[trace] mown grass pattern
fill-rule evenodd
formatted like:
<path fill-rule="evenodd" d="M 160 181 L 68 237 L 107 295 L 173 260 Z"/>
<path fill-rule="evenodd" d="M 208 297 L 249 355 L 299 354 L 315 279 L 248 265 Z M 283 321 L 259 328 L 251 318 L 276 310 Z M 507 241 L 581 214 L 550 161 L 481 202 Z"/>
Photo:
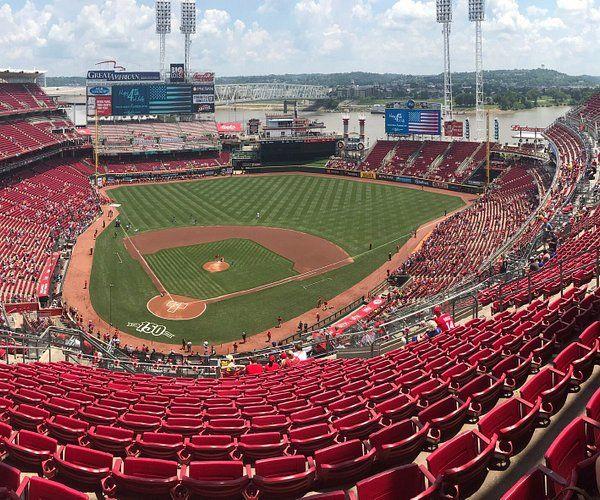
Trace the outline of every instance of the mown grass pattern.
<path fill-rule="evenodd" d="M 289 283 L 264 291 L 211 304 L 202 316 L 193 321 L 171 321 L 159 320 L 146 310 L 146 303 L 156 292 L 150 280 L 137 262 L 130 258 L 123 245 L 122 234 L 116 235 L 112 227 L 97 239 L 90 287 L 92 302 L 96 310 L 103 318 L 108 319 L 110 308 L 113 323 L 123 330 L 136 334 L 128 322 L 152 321 L 164 324 L 176 335 L 172 342 L 183 337 L 198 341 L 208 339 L 217 343 L 239 338 L 241 331 L 251 333 L 274 327 L 278 316 L 290 319 L 313 307 L 319 297 L 330 298 L 342 292 L 372 272 L 387 260 L 388 253 L 404 243 L 416 227 L 462 205 L 461 198 L 394 186 L 307 175 L 276 175 L 272 176 L 244 176 L 203 181 L 119 187 L 109 192 L 114 201 L 121 204 L 121 220 L 131 223 L 133 232 L 192 225 L 259 225 L 294 229 L 325 238 L 337 244 L 355 258 L 355 263 L 317 277 Z M 109 283 L 116 285 L 112 289 L 112 307 L 109 307 Z M 117 251 L 123 261 L 121 265 L 116 256 Z"/>
<path fill-rule="evenodd" d="M 245 239 L 229 239 L 220 241 L 190 246 L 167 249 L 146 256 L 146 260 L 168 291 L 174 294 L 203 299 L 211 298 L 242 290 L 247 290 L 268 283 L 272 283 L 295 274 L 292 262 L 272 252 L 256 242 Z M 212 273 L 201 268 L 204 263 L 214 260 L 217 255 L 222 256 L 231 267 L 225 271 Z"/>

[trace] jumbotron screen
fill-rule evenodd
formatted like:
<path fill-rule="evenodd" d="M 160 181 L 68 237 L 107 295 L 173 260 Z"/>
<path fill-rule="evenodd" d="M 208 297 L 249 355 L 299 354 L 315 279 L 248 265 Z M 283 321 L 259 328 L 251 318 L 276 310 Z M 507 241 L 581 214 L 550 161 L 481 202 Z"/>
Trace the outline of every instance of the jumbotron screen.
<path fill-rule="evenodd" d="M 145 81 L 141 78 L 127 83 L 120 81 L 88 81 L 87 92 L 87 114 L 91 117 L 97 115 L 101 117 L 116 116 L 161 115 L 180 115 L 202 113 L 215 113 L 215 90 L 213 77 L 190 83 L 168 83 L 160 81 Z M 198 75 L 212 75 L 212 72 Z"/>

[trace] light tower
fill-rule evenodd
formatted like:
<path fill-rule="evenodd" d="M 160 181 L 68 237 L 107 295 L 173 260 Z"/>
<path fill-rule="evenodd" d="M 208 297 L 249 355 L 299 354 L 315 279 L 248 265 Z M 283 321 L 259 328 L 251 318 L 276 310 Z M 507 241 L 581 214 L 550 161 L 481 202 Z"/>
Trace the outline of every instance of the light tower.
<path fill-rule="evenodd" d="M 453 119 L 453 109 L 452 86 L 451 72 L 450 55 L 450 37 L 452 17 L 452 4 L 451 0 L 437 0 L 436 3 L 437 22 L 442 24 L 442 29 L 444 44 L 444 99 L 443 118 L 445 122 Z"/>
<path fill-rule="evenodd" d="M 171 32 L 171 0 L 156 0 L 155 4 L 156 22 L 156 32 L 159 36 L 160 54 L 160 58 L 159 67 L 161 75 L 164 77 L 165 73 L 166 35 Z"/>
<path fill-rule="evenodd" d="M 181 23 L 180 30 L 183 35 L 184 33 L 185 43 L 185 69 L 186 79 L 189 74 L 191 40 L 191 34 L 196 33 L 196 7 L 195 0 L 182 0 L 181 5 Z"/>
<path fill-rule="evenodd" d="M 476 118 L 475 135 L 477 140 L 482 140 L 484 135 L 485 123 L 483 95 L 483 68 L 482 45 L 482 23 L 485 18 L 485 0 L 469 0 L 469 21 L 474 22 L 476 30 L 476 63 L 475 67 L 476 83 Z"/>

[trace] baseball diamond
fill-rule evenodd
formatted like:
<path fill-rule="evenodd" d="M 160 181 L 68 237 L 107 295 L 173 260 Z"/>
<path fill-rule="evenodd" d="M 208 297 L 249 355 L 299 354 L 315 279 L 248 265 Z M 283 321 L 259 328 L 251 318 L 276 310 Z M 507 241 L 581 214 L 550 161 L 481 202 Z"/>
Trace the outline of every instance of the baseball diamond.
<path fill-rule="evenodd" d="M 312 308 L 319 298 L 327 300 L 350 288 L 387 261 L 409 239 L 416 228 L 465 205 L 460 197 L 372 182 L 308 175 L 279 175 L 230 177 L 187 182 L 123 186 L 110 189 L 107 194 L 119 207 L 119 229 L 113 222 L 97 237 L 89 287 L 93 307 L 101 317 L 123 331 L 144 338 L 149 338 L 143 332 L 127 326 L 131 322 L 160 322 L 173 334 L 197 341 L 207 338 L 217 343 L 239 338 L 240 332 L 255 333 L 276 326 L 278 317 L 291 319 Z M 207 263 L 221 260 L 230 266 L 225 272 L 211 273 L 202 267 Z"/>

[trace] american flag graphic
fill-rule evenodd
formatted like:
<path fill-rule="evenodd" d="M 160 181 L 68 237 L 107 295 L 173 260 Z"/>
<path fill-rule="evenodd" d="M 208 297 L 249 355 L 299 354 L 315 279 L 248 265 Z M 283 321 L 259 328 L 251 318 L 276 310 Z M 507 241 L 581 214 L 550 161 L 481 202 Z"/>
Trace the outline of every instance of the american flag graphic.
<path fill-rule="evenodd" d="M 190 86 L 178 85 L 153 85 L 149 87 L 149 114 L 167 114 L 188 113 L 192 113 L 192 94 Z"/>
<path fill-rule="evenodd" d="M 413 110 L 408 112 L 408 132 L 412 134 L 440 135 L 440 112 L 436 110 Z"/>

